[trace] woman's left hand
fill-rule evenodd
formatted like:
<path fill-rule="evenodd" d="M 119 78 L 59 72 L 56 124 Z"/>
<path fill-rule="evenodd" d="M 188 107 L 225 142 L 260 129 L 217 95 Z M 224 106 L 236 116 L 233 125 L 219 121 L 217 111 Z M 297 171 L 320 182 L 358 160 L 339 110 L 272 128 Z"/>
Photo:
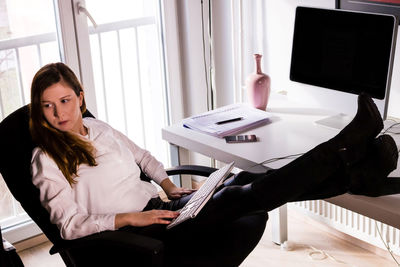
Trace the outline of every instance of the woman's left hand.
<path fill-rule="evenodd" d="M 162 181 L 160 185 L 162 187 L 169 199 L 178 199 L 186 195 L 190 194 L 196 190 L 189 189 L 180 187 L 178 187 L 174 184 L 167 178 Z"/>
<path fill-rule="evenodd" d="M 167 192 L 166 193 L 169 199 L 178 199 L 186 195 L 190 194 L 196 190 L 189 189 L 180 187 L 176 187 Z"/>

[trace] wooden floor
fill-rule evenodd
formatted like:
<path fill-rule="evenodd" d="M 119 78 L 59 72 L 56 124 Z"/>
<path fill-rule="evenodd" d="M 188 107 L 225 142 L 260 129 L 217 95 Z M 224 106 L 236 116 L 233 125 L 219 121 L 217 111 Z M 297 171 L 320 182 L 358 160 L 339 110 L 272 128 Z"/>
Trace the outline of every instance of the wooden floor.
<path fill-rule="evenodd" d="M 262 239 L 254 251 L 248 257 L 241 266 L 258 267 L 274 266 L 285 267 L 312 267 L 316 266 L 331 267 L 396 267 L 397 265 L 388 252 L 349 236 L 321 224 L 289 208 L 288 225 L 289 243 L 291 250 L 286 251 L 271 242 L 271 228 L 267 229 Z M 316 250 L 323 251 L 326 255 L 316 252 Z M 361 246 L 369 248 L 369 250 L 359 247 Z M 377 254 L 370 251 L 375 250 Z M 398 262 L 400 257 L 396 257 Z"/>
<path fill-rule="evenodd" d="M 312 267 L 316 266 L 333 267 L 347 266 L 358 267 L 396 267 L 396 264 L 386 251 L 378 250 L 380 256 L 360 247 L 361 241 L 351 242 L 338 237 L 335 231 L 327 228 L 315 222 L 292 210 L 289 210 L 288 224 L 289 226 L 289 244 L 293 248 L 287 252 L 271 242 L 271 230 L 268 226 L 262 239 L 256 248 L 248 257 L 241 266 L 250 267 Z M 52 267 L 65 266 L 58 255 L 49 255 L 50 243 L 46 242 L 36 247 L 18 252 L 26 267 Z M 325 259 L 321 253 L 317 253 L 314 249 L 320 250 L 326 253 Z M 310 256 L 314 256 L 313 260 Z"/>

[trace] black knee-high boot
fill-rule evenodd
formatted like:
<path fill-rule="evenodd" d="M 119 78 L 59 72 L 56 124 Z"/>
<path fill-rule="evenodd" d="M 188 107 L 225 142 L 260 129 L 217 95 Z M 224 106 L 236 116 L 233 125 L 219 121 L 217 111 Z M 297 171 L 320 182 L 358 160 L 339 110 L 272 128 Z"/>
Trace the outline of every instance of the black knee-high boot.
<path fill-rule="evenodd" d="M 391 172 L 397 168 L 398 158 L 398 149 L 395 142 L 391 136 L 387 135 L 381 135 L 374 140 L 367 150 L 367 155 L 364 160 L 359 162 L 347 170 L 347 175 L 349 184 L 343 184 L 343 179 L 340 178 L 341 173 L 335 173 L 311 191 L 305 193 L 299 196 L 295 201 L 321 199 L 332 197 L 348 192 L 352 194 L 364 195 L 373 197 L 392 194 L 400 194 L 400 177 L 387 177 Z"/>
<path fill-rule="evenodd" d="M 316 185 L 315 187 L 310 190 L 303 193 L 296 198 L 292 199 L 291 202 L 309 200 L 313 200 L 324 199 L 341 195 L 348 192 L 349 188 L 349 181 L 348 176 L 343 176 L 342 170 L 338 170 L 338 171 L 334 173 L 321 183 Z"/>
<path fill-rule="evenodd" d="M 335 177 L 346 179 L 336 182 L 348 186 L 350 182 L 346 173 L 347 169 L 365 158 L 367 149 L 371 145 L 376 135 L 383 129 L 383 123 L 378 110 L 370 97 L 362 94 L 358 99 L 358 110 L 356 115 L 352 122 L 348 125 L 336 136 L 330 140 L 319 145 L 302 156 L 283 167 L 273 172 L 264 179 L 258 179 L 250 185 L 256 199 L 260 202 L 262 206 L 269 210 L 279 206 L 287 202 L 297 200 L 303 193 L 310 192 L 325 181 L 335 173 Z"/>
<path fill-rule="evenodd" d="M 300 196 L 308 192 L 311 192 L 321 184 L 325 183 L 332 174 L 341 179 L 335 182 L 345 185 L 347 191 L 348 180 L 345 174 L 345 165 L 339 153 L 332 150 L 330 145 L 324 143 L 316 147 L 297 159 L 270 174 L 263 179 L 256 179 L 251 185 L 251 190 L 255 199 L 267 210 L 271 210 L 284 204 L 299 199 Z"/>

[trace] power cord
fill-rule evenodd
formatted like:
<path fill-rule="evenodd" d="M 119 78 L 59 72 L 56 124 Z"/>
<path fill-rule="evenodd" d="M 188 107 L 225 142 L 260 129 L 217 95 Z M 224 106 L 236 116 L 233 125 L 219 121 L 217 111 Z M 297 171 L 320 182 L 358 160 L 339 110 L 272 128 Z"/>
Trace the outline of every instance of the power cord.
<path fill-rule="evenodd" d="M 281 157 L 273 158 L 266 160 L 259 164 L 266 164 L 281 160 L 286 159 L 293 159 L 298 157 L 306 153 L 297 153 L 299 154 L 294 154 L 286 156 Z"/>
<path fill-rule="evenodd" d="M 396 135 L 400 134 L 400 127 L 397 129 L 397 126 L 400 126 L 400 123 L 393 119 L 389 119 L 386 121 L 393 121 L 394 123 L 385 129 L 383 130 L 381 134 L 391 134 Z M 377 222 L 375 220 L 375 226 L 376 230 L 378 233 L 382 242 L 389 253 L 397 265 L 399 267 L 400 267 L 400 264 L 394 256 L 394 254 L 387 241 L 385 241 L 380 230 L 379 229 Z M 398 151 L 400 154 L 400 149 Z"/>
<path fill-rule="evenodd" d="M 396 127 L 399 126 L 400 126 L 400 122 L 395 121 L 397 120 L 391 119 L 385 120 L 387 121 L 393 121 L 394 123 L 382 131 L 381 134 L 385 134 L 396 135 L 400 134 L 400 127 Z M 398 149 L 398 153 L 400 153 L 400 149 Z"/>
<path fill-rule="evenodd" d="M 209 25 L 208 30 L 208 43 L 209 53 L 208 57 L 210 65 L 208 67 L 207 63 L 206 46 L 207 48 L 205 33 L 204 7 L 204 0 L 201 0 L 201 17 L 202 39 L 202 49 L 203 57 L 204 71 L 206 87 L 207 101 L 207 111 L 214 109 L 213 85 L 212 72 L 212 56 L 211 33 L 211 0 L 208 0 L 208 21 Z M 210 162 L 211 166 L 214 167 L 216 166 L 216 160 L 211 157 Z"/>
<path fill-rule="evenodd" d="M 312 260 L 316 261 L 320 261 L 324 260 L 328 258 L 333 261 L 337 263 L 344 264 L 349 266 L 356 267 L 356 266 L 348 263 L 344 261 L 338 259 L 326 252 L 320 249 L 318 249 L 310 245 L 298 244 L 295 245 L 290 242 L 286 241 L 281 245 L 281 250 L 290 251 L 294 249 L 294 247 L 311 249 L 312 251 L 308 253 L 308 257 Z M 383 237 L 383 236 L 380 230 L 379 229 L 378 224 L 375 220 L 375 226 L 378 233 L 382 242 L 389 253 L 398 267 L 400 267 L 400 264 L 395 257 L 393 252 L 388 243 Z"/>
<path fill-rule="evenodd" d="M 273 158 L 265 160 L 262 162 L 254 165 L 250 167 L 250 169 L 255 167 L 274 162 L 285 159 L 294 159 L 306 153 L 297 153 L 299 154 L 294 154 L 281 157 Z"/>
<path fill-rule="evenodd" d="M 392 130 L 392 128 L 395 128 L 396 126 L 400 126 L 400 122 L 398 122 L 392 119 L 388 119 L 387 121 L 393 121 L 394 123 L 387 128 L 381 133 L 383 134 L 388 133 L 398 135 L 396 134 L 400 134 L 400 127 L 398 127 L 397 131 Z"/>
<path fill-rule="evenodd" d="M 377 222 L 375 220 L 375 226 L 378 233 L 385 247 L 393 259 L 396 263 L 398 267 L 400 267 L 400 264 L 394 256 L 394 254 L 387 241 L 385 241 L 382 235 L 380 230 L 379 229 Z"/>
<path fill-rule="evenodd" d="M 211 15 L 211 2 L 212 1 L 208 0 L 208 21 L 209 25 L 208 30 L 208 38 L 209 44 L 208 42 L 209 53 L 208 57 L 210 66 L 207 66 L 206 43 L 205 31 L 204 8 L 204 0 L 201 0 L 201 17 L 202 37 L 203 59 L 205 79 L 206 83 L 207 97 L 207 110 L 210 110 L 214 108 L 213 86 L 212 71 L 212 60 L 213 54 L 212 56 L 211 33 L 211 22 L 212 24 Z"/>
<path fill-rule="evenodd" d="M 310 245 L 298 244 L 294 246 L 301 248 L 311 249 L 312 251 L 308 253 L 308 256 L 311 260 L 316 261 L 321 261 L 327 259 L 327 258 L 337 263 L 347 265 L 352 267 L 356 267 L 356 265 L 350 264 L 344 261 L 338 259 L 326 252 L 320 249 L 318 249 Z M 286 240 L 281 246 L 281 250 L 289 251 L 293 250 L 294 245 L 290 243 Z"/>

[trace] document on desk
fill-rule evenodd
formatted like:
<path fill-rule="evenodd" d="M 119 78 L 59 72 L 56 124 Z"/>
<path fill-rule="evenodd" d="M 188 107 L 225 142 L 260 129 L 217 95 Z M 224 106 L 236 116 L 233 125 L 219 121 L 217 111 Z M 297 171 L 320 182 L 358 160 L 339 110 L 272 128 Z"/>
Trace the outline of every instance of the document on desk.
<path fill-rule="evenodd" d="M 269 113 L 249 106 L 245 104 L 233 104 L 227 106 L 221 107 L 205 113 L 187 118 L 183 120 L 183 126 L 195 130 L 221 138 L 225 136 L 232 135 L 253 128 L 263 125 L 269 122 L 272 115 Z"/>

